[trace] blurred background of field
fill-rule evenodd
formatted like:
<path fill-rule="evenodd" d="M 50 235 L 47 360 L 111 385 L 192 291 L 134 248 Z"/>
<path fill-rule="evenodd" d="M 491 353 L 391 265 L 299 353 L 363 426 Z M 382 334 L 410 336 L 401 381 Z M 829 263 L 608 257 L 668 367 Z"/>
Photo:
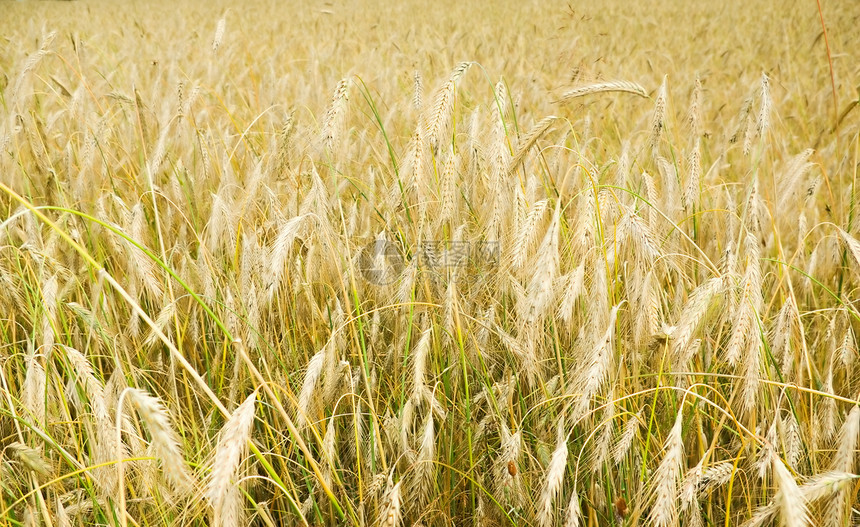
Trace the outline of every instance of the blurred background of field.
<path fill-rule="evenodd" d="M 772 77 L 774 99 L 779 102 L 779 114 L 799 140 L 831 124 L 832 100 L 827 59 L 816 2 L 796 0 L 780 3 L 753 0 L 742 2 L 596 2 L 571 3 L 515 2 L 428 4 L 417 2 L 292 2 L 246 2 L 241 5 L 156 2 L 148 3 L 49 2 L 5 3 L 0 64 L 7 78 L 47 31 L 58 31 L 58 50 L 70 51 L 69 34 L 84 39 L 92 72 L 106 78 L 87 79 L 103 88 L 129 91 L 134 83 L 149 96 L 181 81 L 195 81 L 216 62 L 217 77 L 206 88 L 216 91 L 232 111 L 259 112 L 270 106 L 301 106 L 313 114 L 323 111 L 335 83 L 351 74 L 359 75 L 389 106 L 411 97 L 413 72 L 418 70 L 430 84 L 446 76 L 457 62 L 468 60 L 480 62 L 493 82 L 504 76 L 526 113 L 555 113 L 552 94 L 586 80 L 628 78 L 654 90 L 667 73 L 677 105 L 688 95 L 697 74 L 707 87 L 707 121 L 730 121 L 764 72 Z M 855 28 L 860 20 L 860 13 L 852 2 L 823 1 L 823 13 L 828 26 L 838 98 L 844 104 L 856 98 L 858 66 Z M 215 25 L 228 8 L 229 32 L 216 61 L 202 58 L 211 48 Z M 60 79 L 69 74 L 54 57 L 50 65 Z M 476 91 L 487 83 L 472 79 Z"/>
<path fill-rule="evenodd" d="M 854 525 L 857 521 L 858 463 L 857 291 L 860 249 L 854 189 L 860 158 L 860 6 L 852 1 L 720 2 L 250 2 L 239 4 L 191 2 L 0 2 L 0 448 L 0 525 L 338 525 L 762 525 Z M 419 268 L 419 248 L 427 242 L 500 242 L 498 267 Z M 405 267 L 389 278 L 384 257 L 368 276 L 360 255 L 375 236 L 396 249 Z M 613 81 L 636 83 L 624 92 L 596 92 L 559 102 L 572 89 Z M 826 23 L 831 71 L 820 15 Z"/>

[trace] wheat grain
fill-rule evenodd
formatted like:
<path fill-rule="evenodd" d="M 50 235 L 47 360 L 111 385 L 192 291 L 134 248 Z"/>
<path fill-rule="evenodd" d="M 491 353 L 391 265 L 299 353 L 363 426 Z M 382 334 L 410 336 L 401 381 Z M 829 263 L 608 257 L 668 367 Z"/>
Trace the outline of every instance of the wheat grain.
<path fill-rule="evenodd" d="M 800 318 L 793 297 L 789 295 L 786 299 L 777 317 L 777 321 L 772 332 L 772 348 L 774 355 L 779 362 L 783 375 L 787 375 L 791 369 L 793 359 L 791 346 L 794 338 L 800 325 Z"/>
<path fill-rule="evenodd" d="M 847 489 L 851 482 L 858 479 L 857 475 L 852 473 L 836 471 L 828 471 L 816 475 L 808 479 L 801 485 L 800 490 L 805 500 L 811 503 L 838 494 Z M 839 507 L 835 507 L 836 511 L 843 512 Z"/>
<path fill-rule="evenodd" d="M 685 511 L 697 506 L 696 500 L 700 489 L 704 480 L 703 475 L 703 463 L 706 459 L 703 457 L 694 467 L 688 470 L 681 483 L 679 497 L 681 505 L 681 509 Z"/>
<path fill-rule="evenodd" d="M 675 326 L 670 328 L 669 334 L 673 341 L 672 347 L 673 353 L 676 357 L 683 357 L 682 353 L 687 349 L 695 331 L 702 323 L 711 303 L 722 287 L 722 279 L 718 277 L 709 279 L 693 291 L 683 309 Z"/>
<path fill-rule="evenodd" d="M 299 215 L 283 223 L 278 233 L 269 250 L 268 263 L 268 277 L 266 287 L 268 293 L 270 303 L 279 289 L 288 258 L 291 253 L 293 244 L 297 237 L 301 235 L 307 215 Z"/>
<path fill-rule="evenodd" d="M 609 454 L 610 446 L 613 434 L 613 420 L 615 416 L 615 393 L 610 393 L 608 398 L 609 400 L 604 410 L 602 428 L 593 451 L 591 459 L 591 466 L 593 471 L 599 471 Z"/>
<path fill-rule="evenodd" d="M 843 472 L 853 473 L 856 468 L 856 450 L 858 442 L 858 434 L 860 434 L 860 406 L 854 406 L 846 418 L 840 430 L 836 453 L 831 463 L 832 471 Z M 842 525 L 845 512 L 845 505 L 849 500 L 848 489 L 842 489 L 837 492 L 826 519 L 826 525 Z"/>
<path fill-rule="evenodd" d="M 47 56 L 50 48 L 57 35 L 56 31 L 51 31 L 44 36 L 42 43 L 38 51 L 30 55 L 24 63 L 19 74 L 16 79 L 10 94 L 9 100 L 13 101 L 17 101 L 24 81 L 27 77 L 29 73 L 35 69 L 45 56 Z M 23 104 L 24 100 L 19 102 Z"/>
<path fill-rule="evenodd" d="M 502 422 L 498 425 L 500 429 L 500 452 L 494 467 L 494 480 L 499 499 L 508 504 L 515 506 L 519 505 L 523 496 L 523 488 L 519 465 L 522 448 L 522 434 L 520 429 L 513 434 L 506 423 Z"/>
<path fill-rule="evenodd" d="M 456 171 L 458 160 L 452 146 L 449 150 L 441 177 L 440 186 L 440 205 L 439 220 L 440 224 L 450 221 L 455 217 L 456 209 L 455 193 L 456 189 L 456 179 L 457 175 Z"/>
<path fill-rule="evenodd" d="M 22 404 L 27 413 L 26 420 L 40 427 L 44 425 L 45 421 L 46 374 L 45 369 L 43 365 L 44 357 L 35 353 L 35 350 L 30 350 L 25 361 L 27 366 L 25 377 L 22 389 Z"/>
<path fill-rule="evenodd" d="M 729 481 L 735 469 L 734 464 L 728 461 L 715 464 L 709 467 L 704 470 L 700 484 L 701 488 L 700 493 L 706 493 L 711 491 L 715 488 L 723 485 Z"/>

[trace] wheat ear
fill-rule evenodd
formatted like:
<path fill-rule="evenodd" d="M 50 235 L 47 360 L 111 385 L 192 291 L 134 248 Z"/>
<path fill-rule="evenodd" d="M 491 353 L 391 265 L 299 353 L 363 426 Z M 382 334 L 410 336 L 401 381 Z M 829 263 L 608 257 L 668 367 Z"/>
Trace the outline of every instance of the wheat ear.
<path fill-rule="evenodd" d="M 351 78 L 344 78 L 338 83 L 329 106 L 323 118 L 321 131 L 321 135 L 323 146 L 330 154 L 334 152 L 334 148 L 338 141 L 343 126 L 344 116 L 349 97 L 349 90 L 351 83 Z"/>
<path fill-rule="evenodd" d="M 860 429 L 860 406 L 855 405 L 846 418 L 839 432 L 837 451 L 832 462 L 832 469 L 835 471 L 853 473 L 855 468 L 856 451 Z M 851 496 L 848 489 L 843 488 L 837 491 L 830 502 L 825 519 L 825 526 L 830 527 L 837 527 L 845 524 L 844 519 L 849 512 L 848 505 Z"/>
<path fill-rule="evenodd" d="M 389 485 L 390 489 L 387 493 L 384 507 L 382 508 L 378 523 L 378 527 L 398 527 L 401 517 L 401 488 L 403 480 L 392 486 L 390 476 L 389 478 Z"/>
<path fill-rule="evenodd" d="M 667 80 L 668 76 L 664 75 L 663 80 L 659 89 L 655 103 L 655 109 L 652 117 L 651 126 L 651 136 L 649 142 L 652 149 L 656 151 L 658 145 L 662 134 L 665 123 L 666 108 L 667 100 Z"/>
<path fill-rule="evenodd" d="M 519 163 L 521 163 L 527 153 L 536 143 L 552 126 L 559 117 L 553 116 L 549 116 L 544 118 L 536 124 L 527 132 L 522 141 L 515 154 L 508 165 L 508 173 L 513 172 Z"/>
<path fill-rule="evenodd" d="M 651 515 L 652 524 L 658 527 L 668 527 L 675 524 L 677 517 L 678 480 L 681 473 L 684 451 L 682 433 L 683 414 L 679 411 L 674 425 L 667 438 L 664 448 L 666 453 L 655 473 L 653 490 L 655 494 L 655 500 Z"/>
<path fill-rule="evenodd" d="M 193 481 L 187 469 L 180 445 L 179 439 L 173 428 L 169 414 L 159 398 L 152 396 L 140 389 L 128 388 L 128 394 L 134 407 L 149 429 L 152 440 L 151 445 L 157 457 L 161 459 L 164 472 L 168 480 L 175 489 L 181 492 L 191 491 Z"/>
<path fill-rule="evenodd" d="M 544 477 L 544 482 L 538 503 L 537 522 L 540 527 L 548 527 L 553 524 L 554 514 L 553 504 L 561 492 L 568 455 L 567 434 L 564 433 L 564 418 L 560 418 L 558 426 L 557 445 L 552 455 Z"/>
<path fill-rule="evenodd" d="M 560 104 L 569 102 L 573 99 L 583 96 L 595 93 L 612 92 L 622 92 L 629 93 L 643 97 L 647 97 L 647 92 L 644 87 L 634 82 L 621 80 L 615 81 L 596 83 L 574 88 L 564 93 L 556 102 Z"/>
<path fill-rule="evenodd" d="M 796 482 L 783 461 L 779 457 L 772 449 L 770 454 L 775 481 L 780 488 L 775 498 L 775 502 L 781 514 L 782 524 L 786 527 L 805 527 L 809 525 L 811 520 L 805 499 Z"/>
<path fill-rule="evenodd" d="M 206 495 L 212 508 L 213 516 L 213 526 L 240 526 L 241 512 L 241 502 L 234 499 L 242 496 L 237 492 L 230 492 L 234 487 L 234 481 L 239 465 L 246 453 L 252 430 L 254 421 L 257 392 L 255 391 L 236 409 L 230 418 L 221 429 L 212 464 L 212 470 L 207 484 Z"/>

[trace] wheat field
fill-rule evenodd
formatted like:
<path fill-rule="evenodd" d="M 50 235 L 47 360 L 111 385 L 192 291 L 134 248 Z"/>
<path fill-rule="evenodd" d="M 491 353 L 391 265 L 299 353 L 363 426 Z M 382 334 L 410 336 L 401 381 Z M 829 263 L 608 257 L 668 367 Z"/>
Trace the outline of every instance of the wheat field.
<path fill-rule="evenodd" d="M 853 1 L 601 2 L 315 2 L 248 0 L 242 4 L 84 1 L 0 3 L 0 526 L 316 525 L 397 526 L 852 526 L 860 523 L 860 365 L 858 361 L 860 241 L 855 195 L 860 156 L 860 12 Z"/>

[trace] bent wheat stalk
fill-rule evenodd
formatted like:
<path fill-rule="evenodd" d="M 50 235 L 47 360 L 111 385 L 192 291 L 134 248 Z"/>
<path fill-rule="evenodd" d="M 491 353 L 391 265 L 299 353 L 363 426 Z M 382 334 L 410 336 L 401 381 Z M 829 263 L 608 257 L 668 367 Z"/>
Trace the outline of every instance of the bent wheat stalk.
<path fill-rule="evenodd" d="M 642 97 L 647 97 L 647 92 L 644 87 L 634 82 L 621 80 L 623 81 L 613 81 L 591 84 L 571 89 L 563 94 L 556 102 L 558 104 L 564 104 L 576 98 L 595 93 L 616 92 L 621 92 L 633 94 Z"/>

